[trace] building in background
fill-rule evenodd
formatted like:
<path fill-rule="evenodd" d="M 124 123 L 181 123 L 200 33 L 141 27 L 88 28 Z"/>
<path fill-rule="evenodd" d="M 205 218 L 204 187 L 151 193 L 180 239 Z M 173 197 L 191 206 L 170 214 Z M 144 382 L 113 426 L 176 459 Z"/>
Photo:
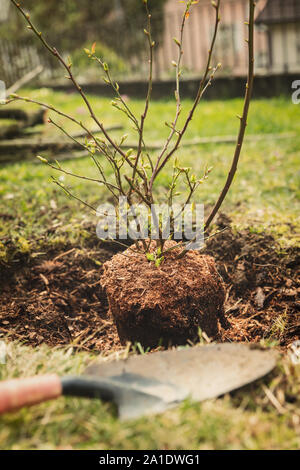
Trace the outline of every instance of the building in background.
<path fill-rule="evenodd" d="M 300 71 L 300 0 L 257 0 L 256 11 L 255 38 L 255 65 L 257 74 L 270 74 Z M 221 0 L 221 21 L 219 27 L 219 33 L 216 44 L 214 58 L 215 63 L 222 62 L 222 73 L 235 76 L 244 76 L 247 72 L 247 48 L 244 40 L 247 36 L 247 27 L 244 22 L 248 19 L 248 0 Z M 200 74 L 204 69 L 213 32 L 215 11 L 210 0 L 200 0 L 198 4 L 194 5 L 190 16 L 187 21 L 184 37 L 184 48 L 183 65 L 190 74 Z M 156 62 L 156 75 L 161 76 L 172 72 L 171 62 L 179 54 L 172 38 L 179 36 L 181 22 L 184 5 L 177 0 L 168 0 L 165 6 L 165 19 L 164 38 L 160 45 Z"/>
<path fill-rule="evenodd" d="M 3 22 L 4 22 L 8 19 L 10 7 L 10 0 L 0 0 L 0 23 Z"/>
<path fill-rule="evenodd" d="M 265 28 L 268 36 L 268 53 L 269 67 L 273 73 L 288 72 L 297 73 L 300 69 L 300 0 L 269 0 L 259 14 L 256 20 L 256 24 Z"/>

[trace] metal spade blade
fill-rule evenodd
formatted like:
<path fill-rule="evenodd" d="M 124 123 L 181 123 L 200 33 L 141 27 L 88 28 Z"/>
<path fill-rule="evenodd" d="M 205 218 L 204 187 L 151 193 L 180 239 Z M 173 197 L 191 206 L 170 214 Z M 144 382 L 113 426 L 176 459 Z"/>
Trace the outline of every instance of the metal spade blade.
<path fill-rule="evenodd" d="M 85 377 L 104 380 L 106 379 L 123 391 L 115 401 L 119 410 L 120 419 L 136 418 L 145 414 L 158 413 L 176 405 L 181 401 L 188 397 L 195 401 L 201 401 L 219 396 L 248 384 L 262 377 L 271 371 L 276 366 L 276 353 L 271 350 L 255 349 L 248 345 L 232 343 L 227 343 L 164 351 L 140 356 L 134 356 L 114 362 L 96 363 L 89 366 L 85 372 Z"/>

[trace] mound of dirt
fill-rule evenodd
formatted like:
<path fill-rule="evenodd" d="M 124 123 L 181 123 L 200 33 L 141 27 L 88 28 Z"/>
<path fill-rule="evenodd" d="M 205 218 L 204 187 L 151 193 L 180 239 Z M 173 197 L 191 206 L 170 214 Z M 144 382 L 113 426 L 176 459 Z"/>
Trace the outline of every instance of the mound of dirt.
<path fill-rule="evenodd" d="M 177 243 L 173 241 L 167 241 L 163 250 L 174 249 L 166 253 L 165 258 L 160 267 L 156 267 L 153 261 L 148 261 L 142 252 L 134 251 L 131 247 L 123 253 L 117 254 L 109 261 L 104 264 L 104 272 L 100 283 L 106 290 L 111 314 L 115 321 L 119 335 L 122 344 L 139 342 L 144 347 L 155 347 L 159 344 L 168 345 L 185 344 L 189 341 L 197 341 L 199 328 L 209 336 L 215 339 L 218 335 L 218 320 L 225 326 L 224 311 L 225 289 L 212 257 L 200 253 L 191 249 L 184 258 L 177 259 L 183 248 L 175 248 Z M 155 251 L 156 245 L 153 241 L 149 252 Z"/>
<path fill-rule="evenodd" d="M 285 347 L 300 337 L 300 304 L 299 300 L 300 288 L 300 249 L 295 247 L 290 249 L 282 250 L 272 236 L 264 233 L 258 234 L 245 230 L 239 233 L 235 233 L 229 229 L 208 240 L 205 252 L 214 256 L 217 262 L 217 267 L 226 285 L 225 315 L 232 327 L 222 331 L 222 341 L 235 341 L 258 342 L 262 339 L 269 339 L 277 341 L 281 347 Z M 230 221 L 223 215 L 218 220 L 220 228 L 228 225 Z"/>
<path fill-rule="evenodd" d="M 0 270 L 0 334 L 8 338 L 19 340 L 34 346 L 45 343 L 51 346 L 72 344 L 77 348 L 104 352 L 117 350 L 121 348 L 116 328 L 110 315 L 106 296 L 100 284 L 100 280 L 103 270 L 94 260 L 105 262 L 115 254 L 115 246 L 106 250 L 98 248 L 96 238 L 94 248 L 84 253 L 76 249 L 60 251 L 59 253 L 48 252 L 43 258 L 24 260 L 11 267 L 3 266 Z M 226 290 L 225 307 L 225 314 L 230 323 L 230 328 L 220 330 L 221 341 L 236 341 L 257 342 L 264 338 L 276 339 L 282 347 L 286 347 L 300 336 L 300 302 L 299 249 L 289 249 L 283 252 L 271 236 L 264 234 L 256 234 L 246 230 L 240 233 L 234 233 L 229 229 L 208 241 L 205 253 L 215 258 L 217 268 L 224 281 Z M 219 222 L 220 227 L 229 226 L 231 222 L 223 217 Z"/>
<path fill-rule="evenodd" d="M 45 343 L 51 346 L 72 344 L 75 348 L 87 350 L 107 351 L 116 350 L 121 348 L 116 329 L 111 318 L 108 313 L 108 307 L 106 297 L 100 285 L 100 277 L 103 269 L 96 265 L 94 260 L 105 260 L 113 254 L 104 250 L 92 251 L 82 254 L 80 250 L 73 249 L 57 254 L 49 253 L 44 260 L 21 268 L 7 276 L 2 276 L 0 302 L 0 333 L 34 346 Z"/>

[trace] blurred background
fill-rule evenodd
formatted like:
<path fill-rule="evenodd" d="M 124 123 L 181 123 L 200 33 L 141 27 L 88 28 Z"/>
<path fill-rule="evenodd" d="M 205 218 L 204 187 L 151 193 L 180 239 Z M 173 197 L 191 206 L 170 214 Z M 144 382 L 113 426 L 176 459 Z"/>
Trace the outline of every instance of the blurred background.
<path fill-rule="evenodd" d="M 146 41 L 143 31 L 145 20 L 144 4 L 139 0 L 91 0 L 82 3 L 74 0 L 38 2 L 34 0 L 24 0 L 22 5 L 30 11 L 35 22 L 45 34 L 50 43 L 67 56 L 72 54 L 72 59 L 77 71 L 84 80 L 94 80 L 99 78 L 98 69 L 87 66 L 88 59 L 82 51 L 83 47 L 90 47 L 93 42 L 97 41 L 97 52 L 108 63 L 117 78 L 138 79 L 146 77 L 147 63 L 145 56 Z M 256 45 L 256 74 L 267 75 L 294 73 L 300 72 L 300 0 L 257 0 L 255 35 Z M 0 76 L 8 86 L 38 65 L 44 65 L 43 78 L 58 78 L 62 72 L 25 26 L 24 19 L 17 13 L 9 0 L 0 0 Z M 245 76 L 247 68 L 247 50 L 244 46 L 248 0 L 223 0 L 221 10 L 221 24 L 215 54 L 215 60 L 222 60 L 222 74 L 226 76 Z M 153 35 L 157 44 L 154 67 L 155 79 L 167 79 L 173 76 L 174 70 L 171 63 L 178 54 L 173 39 L 179 35 L 183 6 L 178 0 L 155 0 L 152 4 Z M 185 78 L 199 76 L 203 70 L 214 25 L 214 11 L 209 0 L 201 0 L 194 7 L 185 32 L 185 53 L 183 59 Z"/>

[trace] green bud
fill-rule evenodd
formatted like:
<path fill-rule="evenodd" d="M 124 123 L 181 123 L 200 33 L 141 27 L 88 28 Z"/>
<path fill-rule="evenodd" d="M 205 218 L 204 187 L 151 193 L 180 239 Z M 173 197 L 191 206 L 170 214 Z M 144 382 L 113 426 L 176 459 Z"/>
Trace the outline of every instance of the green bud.
<path fill-rule="evenodd" d="M 128 136 L 128 134 L 124 134 L 121 138 L 121 144 L 124 143 L 125 139 L 126 140 Z"/>
<path fill-rule="evenodd" d="M 48 164 L 48 160 L 43 157 L 42 157 L 38 155 L 38 156 L 35 157 L 37 158 L 42 162 Z"/>
<path fill-rule="evenodd" d="M 126 157 L 130 157 L 132 154 L 134 150 L 131 148 L 126 152 Z"/>

